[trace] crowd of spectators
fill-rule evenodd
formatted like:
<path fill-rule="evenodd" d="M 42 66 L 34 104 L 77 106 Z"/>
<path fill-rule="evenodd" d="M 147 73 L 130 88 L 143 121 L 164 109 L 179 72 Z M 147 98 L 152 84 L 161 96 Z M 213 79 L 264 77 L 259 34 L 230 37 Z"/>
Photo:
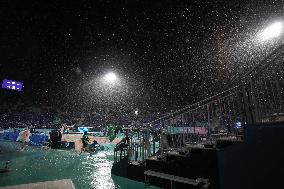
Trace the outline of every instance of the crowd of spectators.
<path fill-rule="evenodd" d="M 57 129 L 61 128 L 63 124 L 68 126 L 81 127 L 92 127 L 94 131 L 105 131 L 109 127 L 115 126 L 124 127 L 131 127 L 134 125 L 143 127 L 146 122 L 153 120 L 160 116 L 159 114 L 153 114 L 145 112 L 140 111 L 139 115 L 135 115 L 134 112 L 125 113 L 117 112 L 111 112 L 105 113 L 99 112 L 86 112 L 72 111 L 74 112 L 61 111 L 52 107 L 43 106 L 39 107 L 22 103 L 16 103 L 18 104 L 9 105 L 1 104 L 0 109 L 0 128 L 25 128 L 25 127 L 41 129 Z"/>
<path fill-rule="evenodd" d="M 28 112 L 8 112 L 6 113 L 1 113 L 0 116 L 0 125 L 2 128 L 24 127 L 44 128 L 51 128 L 55 126 L 53 123 L 53 116 L 48 113 Z"/>
<path fill-rule="evenodd" d="M 79 127 L 93 127 L 93 131 L 105 131 L 106 126 L 113 125 L 112 121 L 119 122 L 116 120 L 111 120 L 104 116 L 98 114 L 86 113 L 70 113 L 59 111 L 54 110 L 51 108 L 39 108 L 29 107 L 21 108 L 13 106 L 2 106 L 0 109 L 0 128 L 24 128 L 26 127 L 40 129 L 58 129 L 62 127 L 62 125 L 68 126 Z M 129 123 L 125 120 L 120 120 L 119 124 L 126 125 Z"/>

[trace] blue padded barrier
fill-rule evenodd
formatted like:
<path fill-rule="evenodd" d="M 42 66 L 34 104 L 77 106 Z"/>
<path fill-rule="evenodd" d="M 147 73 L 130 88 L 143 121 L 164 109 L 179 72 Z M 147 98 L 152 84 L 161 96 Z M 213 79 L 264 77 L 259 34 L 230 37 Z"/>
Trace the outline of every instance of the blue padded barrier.
<path fill-rule="evenodd" d="M 43 134 L 38 133 L 34 133 L 30 136 L 29 140 L 30 138 L 30 140 L 29 144 L 31 145 L 40 146 L 44 145 L 48 140 L 48 136 Z M 19 132 L 3 132 L 5 133 L 0 133 L 0 139 L 8 140 L 12 141 L 16 141 L 17 138 L 19 134 Z"/>
<path fill-rule="evenodd" d="M 41 134 L 34 134 L 36 133 L 32 134 L 30 137 L 30 140 L 29 144 L 31 145 L 40 146 L 44 145 L 47 141 L 48 140 L 48 136 Z"/>
<path fill-rule="evenodd" d="M 4 135 L 6 135 L 4 133 L 0 133 L 0 139 L 4 139 Z"/>

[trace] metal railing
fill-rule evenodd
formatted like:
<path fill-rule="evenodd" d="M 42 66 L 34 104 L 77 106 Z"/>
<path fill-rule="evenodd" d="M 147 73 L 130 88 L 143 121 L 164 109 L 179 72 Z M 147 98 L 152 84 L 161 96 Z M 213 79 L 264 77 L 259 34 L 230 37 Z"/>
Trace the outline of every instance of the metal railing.
<path fill-rule="evenodd" d="M 118 163 L 120 161 L 124 158 L 127 157 L 129 162 L 132 161 L 132 162 L 143 161 L 148 157 L 153 155 L 156 154 L 160 147 L 160 144 L 154 134 L 149 132 L 149 129 L 144 129 L 142 130 L 136 130 L 129 133 L 128 134 L 129 139 L 129 143 L 126 145 L 122 147 L 118 144 L 114 149 L 114 163 Z"/>
<path fill-rule="evenodd" d="M 179 148 L 183 146 L 188 142 L 200 142 L 202 138 L 211 141 L 216 139 L 222 132 L 226 137 L 231 136 L 237 139 L 239 132 L 238 127 L 247 124 L 270 122 L 284 121 L 284 44 L 278 48 L 252 69 L 248 72 L 238 77 L 232 78 L 231 87 L 215 95 L 185 107 L 177 111 L 172 112 L 149 123 L 146 129 L 147 131 L 146 135 L 141 132 L 138 138 L 140 142 L 135 142 L 131 139 L 130 145 L 126 148 L 120 151 L 114 150 L 115 164 L 124 156 L 128 155 L 129 161 L 143 160 L 150 156 L 155 154 L 157 149 L 151 147 L 149 130 L 152 128 L 160 128 L 160 141 L 158 147 L 162 155 L 165 141 L 169 142 L 168 136 L 162 134 L 164 130 L 171 138 L 172 143 L 170 147 Z"/>
<path fill-rule="evenodd" d="M 241 125 L 268 122 L 284 121 L 284 103 L 284 45 L 282 45 L 274 51 L 251 70 L 243 75 L 232 79 L 231 85 L 232 87 L 227 90 L 174 112 L 168 114 L 160 118 L 149 123 L 151 125 L 159 125 L 161 129 L 168 129 L 167 131 L 171 133 L 171 129 L 179 128 L 175 132 L 185 134 L 191 133 L 198 134 L 204 134 L 210 138 L 212 134 L 218 130 L 225 130 L 226 133 L 233 134 L 237 134 L 237 127 Z M 200 128 L 205 128 L 205 133 L 200 132 Z M 185 140 L 183 136 L 183 142 Z"/>

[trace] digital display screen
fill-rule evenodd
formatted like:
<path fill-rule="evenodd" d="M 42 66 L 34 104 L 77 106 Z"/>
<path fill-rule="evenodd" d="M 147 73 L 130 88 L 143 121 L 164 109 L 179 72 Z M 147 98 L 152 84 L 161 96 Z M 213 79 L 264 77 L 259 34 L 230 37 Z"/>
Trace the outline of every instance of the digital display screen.
<path fill-rule="evenodd" d="M 15 81 L 4 79 L 2 82 L 2 88 L 5 89 L 20 91 L 21 91 L 23 87 L 23 83 Z"/>
<path fill-rule="evenodd" d="M 88 133 L 89 129 L 86 127 L 78 127 L 78 131 L 80 132 L 84 132 L 87 131 Z"/>
<path fill-rule="evenodd" d="M 242 124 L 241 126 L 241 122 L 237 122 L 236 125 L 237 130 L 238 129 L 241 128 Z"/>

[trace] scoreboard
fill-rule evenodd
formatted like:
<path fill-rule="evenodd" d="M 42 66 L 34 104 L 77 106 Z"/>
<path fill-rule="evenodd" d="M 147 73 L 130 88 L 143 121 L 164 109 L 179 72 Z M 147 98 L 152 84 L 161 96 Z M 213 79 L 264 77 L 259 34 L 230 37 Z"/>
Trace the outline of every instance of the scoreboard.
<path fill-rule="evenodd" d="M 2 82 L 2 88 L 5 89 L 20 91 L 21 91 L 23 87 L 23 83 L 15 81 L 4 79 Z"/>

